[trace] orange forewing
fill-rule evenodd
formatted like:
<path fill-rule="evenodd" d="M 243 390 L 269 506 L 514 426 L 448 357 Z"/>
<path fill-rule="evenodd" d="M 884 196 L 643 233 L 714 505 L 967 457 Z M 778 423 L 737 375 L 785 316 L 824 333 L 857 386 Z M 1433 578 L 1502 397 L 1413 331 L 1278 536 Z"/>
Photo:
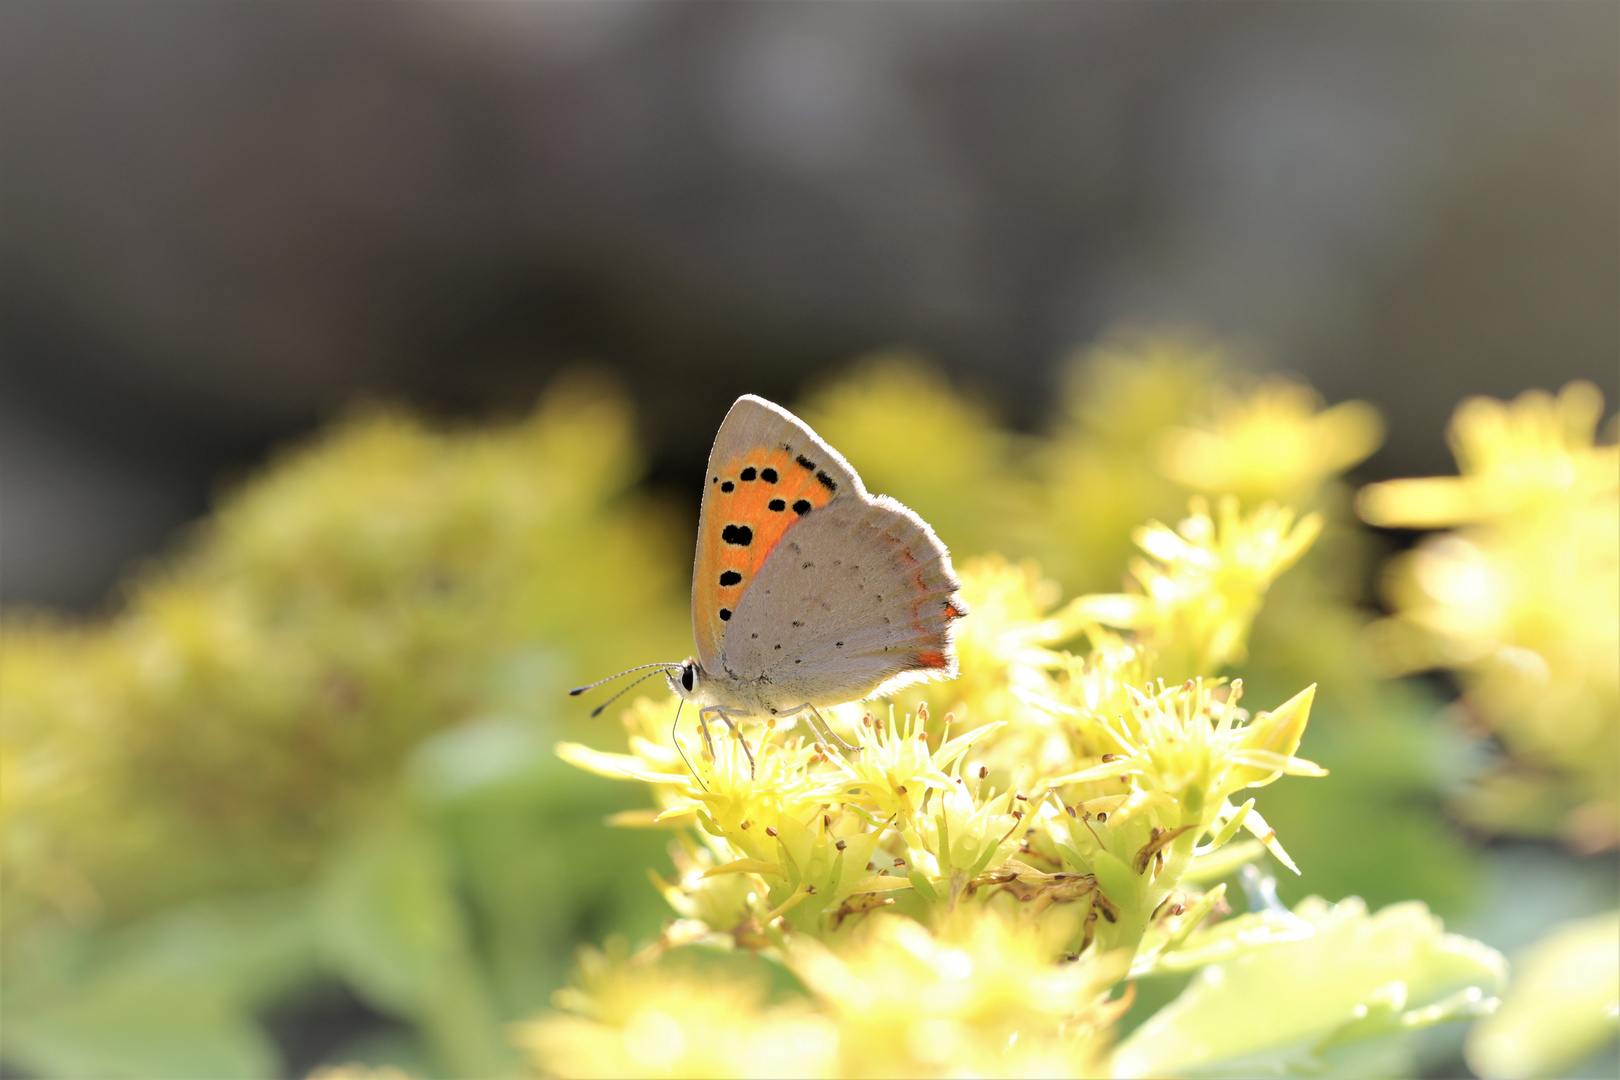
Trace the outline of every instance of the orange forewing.
<path fill-rule="evenodd" d="M 816 466 L 804 467 L 793 452 L 777 447 L 754 447 L 720 465 L 719 471 L 710 474 L 706 493 L 703 534 L 698 539 L 694 620 L 723 637 L 723 625 L 773 549 L 804 514 L 829 502 L 838 493 Z"/>

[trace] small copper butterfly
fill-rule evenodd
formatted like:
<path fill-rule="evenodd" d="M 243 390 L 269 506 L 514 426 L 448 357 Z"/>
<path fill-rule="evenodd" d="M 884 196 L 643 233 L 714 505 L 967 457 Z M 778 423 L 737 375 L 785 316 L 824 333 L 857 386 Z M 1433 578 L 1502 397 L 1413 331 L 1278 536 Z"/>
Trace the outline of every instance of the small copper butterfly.
<path fill-rule="evenodd" d="M 922 680 L 955 678 L 957 671 L 952 622 L 968 613 L 947 550 L 925 521 L 893 498 L 870 495 L 849 463 L 793 413 L 756 395 L 738 398 L 721 424 L 710 454 L 701 508 L 691 599 L 697 655 L 678 664 L 656 664 L 677 696 L 696 704 L 708 746 L 707 720 L 720 719 L 735 731 L 739 718 L 809 716 L 835 741 L 816 709 L 894 692 Z"/>

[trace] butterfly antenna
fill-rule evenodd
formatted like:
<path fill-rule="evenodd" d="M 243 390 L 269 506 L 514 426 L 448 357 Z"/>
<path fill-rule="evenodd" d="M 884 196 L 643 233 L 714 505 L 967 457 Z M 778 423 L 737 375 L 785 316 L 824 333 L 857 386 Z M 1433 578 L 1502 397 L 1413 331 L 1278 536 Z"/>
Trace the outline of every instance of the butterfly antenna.
<path fill-rule="evenodd" d="M 679 663 L 657 663 L 637 666 L 585 685 L 574 688 L 569 691 L 569 696 L 577 696 L 585 692 L 634 672 L 654 668 L 667 669 L 679 667 Z"/>
<path fill-rule="evenodd" d="M 590 712 L 590 717 L 594 718 L 600 715 L 610 704 L 641 683 L 657 675 L 659 671 L 653 671 L 643 675 L 625 686 Z"/>
<path fill-rule="evenodd" d="M 701 776 L 691 764 L 679 742 L 677 735 L 678 724 L 682 706 L 684 705 L 684 699 L 679 699 L 675 716 L 671 729 L 671 741 L 687 767 L 689 772 L 704 790 L 708 790 L 706 784 L 702 781 Z"/>

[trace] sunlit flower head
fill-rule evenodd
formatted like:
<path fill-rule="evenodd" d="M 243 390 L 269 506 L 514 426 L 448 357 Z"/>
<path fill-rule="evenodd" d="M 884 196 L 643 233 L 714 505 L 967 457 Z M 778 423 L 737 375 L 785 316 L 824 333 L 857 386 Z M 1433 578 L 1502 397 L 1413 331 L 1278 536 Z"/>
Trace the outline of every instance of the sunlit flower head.
<path fill-rule="evenodd" d="M 1162 664 L 1158 672 L 1169 679 L 1217 671 L 1246 657 L 1248 631 L 1272 581 L 1299 558 L 1319 534 L 1322 519 L 1313 513 L 1296 522 L 1293 510 L 1268 503 L 1244 517 L 1235 498 L 1221 499 L 1214 517 L 1203 498 L 1192 499 L 1189 515 L 1173 529 L 1155 522 L 1137 531 L 1134 538 L 1146 556 L 1131 563 L 1131 574 L 1140 592 L 1082 597 L 1074 604 L 1078 613 L 1103 625 L 1134 631 L 1143 644 L 1156 650 Z"/>
<path fill-rule="evenodd" d="M 1096 744 L 1109 748 L 1094 764 L 1067 775 L 1052 778 L 1046 783 L 1083 807 L 1097 800 L 1107 800 L 1106 832 L 1055 820 L 1080 856 L 1076 869 L 1096 870 L 1084 852 L 1101 848 L 1128 862 L 1140 859 L 1144 845 L 1154 832 L 1189 831 L 1188 847 L 1206 831 L 1220 832 L 1219 823 L 1232 814 L 1227 800 L 1243 789 L 1264 787 L 1284 775 L 1324 776 L 1322 768 L 1295 755 L 1309 718 L 1315 687 L 1309 687 L 1275 709 L 1252 716 L 1238 706 L 1242 685 L 1207 685 L 1200 679 L 1176 686 L 1126 687 L 1130 711 L 1117 716 L 1095 714 L 1079 718 Z M 1270 834 L 1262 837 L 1285 864 L 1292 865 Z"/>
<path fill-rule="evenodd" d="M 999 720 L 1009 725 L 999 736 L 993 756 L 996 764 L 1022 763 L 1063 770 L 1072 758 L 1072 750 L 1061 728 L 1049 714 L 1028 707 L 1029 697 L 1050 697 L 1053 685 L 1051 672 L 1064 664 L 1058 647 L 1074 638 L 1086 622 L 1069 608 L 1054 610 L 1061 594 L 1056 582 L 1044 576 L 1032 559 L 1014 564 L 995 555 L 967 560 L 960 568 L 964 596 L 974 613 L 957 630 L 961 677 L 939 690 L 945 700 L 972 724 Z"/>

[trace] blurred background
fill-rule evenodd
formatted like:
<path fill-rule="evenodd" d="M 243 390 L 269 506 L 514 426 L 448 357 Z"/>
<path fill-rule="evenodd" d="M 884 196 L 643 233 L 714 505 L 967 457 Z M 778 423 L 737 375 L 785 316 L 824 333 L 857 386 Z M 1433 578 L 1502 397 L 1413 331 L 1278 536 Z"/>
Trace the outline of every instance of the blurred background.
<path fill-rule="evenodd" d="M 601 827 L 638 795 L 562 765 L 551 751 L 560 736 L 619 750 L 620 727 L 562 694 L 573 683 L 690 649 L 686 596 L 702 463 L 726 406 L 747 391 L 799 408 L 867 477 L 922 512 L 959 555 L 1035 556 L 1067 594 L 1118 589 L 1137 524 L 1184 514 L 1191 493 L 1281 499 L 1328 521 L 1316 550 L 1272 592 L 1241 674 L 1257 702 L 1321 683 L 1305 754 L 1333 770 L 1328 779 L 1267 789 L 1265 812 L 1305 871 L 1282 894 L 1424 901 L 1451 926 L 1511 952 L 1557 921 L 1612 908 L 1618 887 L 1611 744 L 1620 730 L 1613 602 L 1613 473 L 1589 436 L 1620 395 L 1620 7 L 1608 4 L 1078 4 L 47 2 L 14 0 L 0 9 L 0 883 L 1 1076 L 304 1076 L 323 1062 L 393 1063 L 415 1075 L 507 1075 L 520 1068 L 506 1026 L 545 1007 L 580 943 L 653 933 L 669 911 L 644 874 L 668 869 L 664 834 Z M 1361 528 L 1350 495 L 1364 481 L 1455 473 L 1444 432 L 1458 401 L 1591 381 L 1556 407 L 1591 485 L 1466 535 L 1541 605 L 1471 655 L 1511 655 L 1520 696 L 1493 694 L 1503 673 L 1421 651 L 1382 668 L 1365 654 L 1385 577 L 1386 639 L 1411 645 L 1429 599 L 1383 560 L 1419 533 Z M 1379 1074 L 1462 1075 L 1456 1034 Z M 1160 453 L 1175 438 L 1231 451 L 1214 480 Z M 1321 393 L 1241 378 L 1243 372 L 1288 371 Z"/>
<path fill-rule="evenodd" d="M 634 397 L 655 483 L 687 498 L 720 415 L 740 391 L 790 400 L 864 352 L 897 345 L 922 351 L 1018 427 L 1044 422 L 1062 359 L 1118 324 L 1192 326 L 1239 345 L 1252 364 L 1296 370 L 1332 400 L 1361 396 L 1384 412 L 1390 433 L 1368 476 L 1444 472 L 1443 421 L 1460 398 L 1590 378 L 1615 395 L 1620 290 L 1620 13 L 1611 5 L 1124 4 L 267 4 L 22 2 L 0 9 L 0 580 L 5 602 L 86 608 L 267 453 L 362 396 L 407 401 L 435 413 L 479 417 L 522 412 L 559 368 L 586 362 L 619 372 Z"/>

